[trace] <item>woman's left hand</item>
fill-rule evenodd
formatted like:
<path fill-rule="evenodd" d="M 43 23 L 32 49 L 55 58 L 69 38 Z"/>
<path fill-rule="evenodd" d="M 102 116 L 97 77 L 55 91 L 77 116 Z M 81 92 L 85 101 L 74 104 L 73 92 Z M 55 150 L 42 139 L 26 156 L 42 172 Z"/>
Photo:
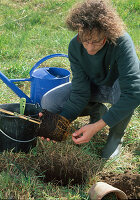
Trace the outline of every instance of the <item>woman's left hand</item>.
<path fill-rule="evenodd" d="M 84 126 L 83 127 L 72 134 L 72 140 L 75 142 L 73 143 L 79 144 L 88 143 L 94 135 L 104 127 L 106 126 L 106 124 L 102 119 L 98 121 L 98 122 Z"/>

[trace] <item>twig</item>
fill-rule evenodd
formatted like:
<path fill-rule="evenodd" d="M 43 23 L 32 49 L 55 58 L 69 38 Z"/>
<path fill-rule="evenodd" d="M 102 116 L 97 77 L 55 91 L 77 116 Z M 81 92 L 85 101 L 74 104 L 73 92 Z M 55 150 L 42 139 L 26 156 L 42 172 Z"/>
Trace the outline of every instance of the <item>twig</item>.
<path fill-rule="evenodd" d="M 23 115 L 17 114 L 19 113 L 14 113 L 10 111 L 5 110 L 0 108 L 0 112 L 1 112 L 14 116 L 16 116 L 22 119 L 27 120 L 29 121 L 40 125 L 41 123 L 41 121 L 37 119 L 34 119 L 30 117 Z"/>

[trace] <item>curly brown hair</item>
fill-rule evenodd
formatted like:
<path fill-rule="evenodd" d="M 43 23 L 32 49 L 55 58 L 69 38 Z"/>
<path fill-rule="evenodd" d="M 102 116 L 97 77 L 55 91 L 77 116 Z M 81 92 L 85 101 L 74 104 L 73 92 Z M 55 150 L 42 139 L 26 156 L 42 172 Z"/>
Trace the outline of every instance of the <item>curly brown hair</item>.
<path fill-rule="evenodd" d="M 125 30 L 125 26 L 122 20 L 119 16 L 116 10 L 111 4 L 108 0 L 84 0 L 83 2 L 76 4 L 76 6 L 71 9 L 69 14 L 66 20 L 66 23 L 68 28 L 73 31 L 77 31 L 81 30 L 83 32 L 83 36 L 86 34 L 92 34 L 92 29 L 96 29 L 99 33 L 104 32 L 105 36 L 106 36 L 107 40 L 115 44 L 116 43 L 116 39 L 123 35 L 123 34 Z"/>

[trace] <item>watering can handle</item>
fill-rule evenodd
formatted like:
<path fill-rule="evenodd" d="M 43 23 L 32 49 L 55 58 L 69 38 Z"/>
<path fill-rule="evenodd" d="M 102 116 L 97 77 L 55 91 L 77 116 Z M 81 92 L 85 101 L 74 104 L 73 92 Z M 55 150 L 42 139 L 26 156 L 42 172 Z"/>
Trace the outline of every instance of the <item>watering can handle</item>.
<path fill-rule="evenodd" d="M 68 59 L 68 55 L 62 54 L 53 54 L 49 55 L 43 58 L 36 63 L 30 71 L 29 73 L 31 77 L 33 72 L 41 63 L 43 63 L 45 61 L 54 57 L 67 57 Z"/>

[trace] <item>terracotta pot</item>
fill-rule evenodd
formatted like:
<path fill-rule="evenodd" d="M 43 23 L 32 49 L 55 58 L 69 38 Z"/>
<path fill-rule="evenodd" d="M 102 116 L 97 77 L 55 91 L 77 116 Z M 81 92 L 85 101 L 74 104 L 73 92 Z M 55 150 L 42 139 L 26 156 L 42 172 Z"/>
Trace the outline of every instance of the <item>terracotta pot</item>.
<path fill-rule="evenodd" d="M 104 182 L 98 182 L 92 186 L 89 191 L 89 194 L 90 200 L 100 200 L 106 195 L 110 193 L 115 193 L 118 200 L 126 200 L 128 199 L 125 193 L 119 189 L 112 186 Z"/>

